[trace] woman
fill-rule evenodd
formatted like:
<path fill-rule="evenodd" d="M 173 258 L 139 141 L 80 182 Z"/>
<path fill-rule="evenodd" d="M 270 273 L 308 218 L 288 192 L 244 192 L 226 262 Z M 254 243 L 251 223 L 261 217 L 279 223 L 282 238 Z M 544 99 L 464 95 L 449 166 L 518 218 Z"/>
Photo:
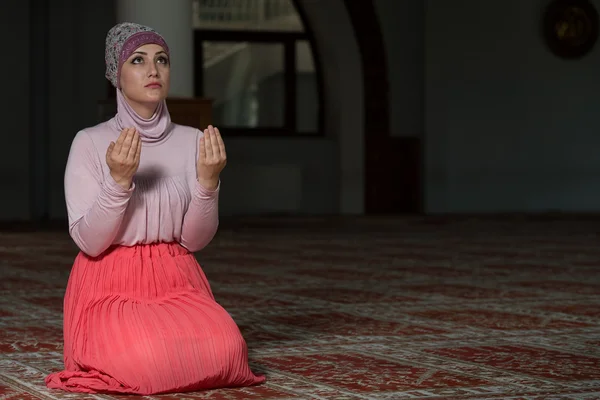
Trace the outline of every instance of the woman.
<path fill-rule="evenodd" d="M 207 280 L 192 253 L 205 247 L 216 233 L 218 222 L 219 175 L 226 163 L 226 151 L 219 131 L 211 126 L 203 132 L 171 122 L 165 101 L 169 88 L 169 49 L 163 38 L 151 28 L 131 23 L 115 25 L 108 33 L 106 41 L 106 76 L 116 88 L 118 110 L 115 118 L 77 133 L 72 143 L 65 174 L 65 191 L 71 236 L 81 250 L 74 262 L 64 300 L 64 371 L 53 373 L 46 378 L 46 386 L 73 392 L 148 394 L 191 391 L 211 388 L 254 385 L 263 382 L 266 378 L 252 374 L 247 361 L 247 347 L 236 324 L 225 310 L 216 303 Z"/>

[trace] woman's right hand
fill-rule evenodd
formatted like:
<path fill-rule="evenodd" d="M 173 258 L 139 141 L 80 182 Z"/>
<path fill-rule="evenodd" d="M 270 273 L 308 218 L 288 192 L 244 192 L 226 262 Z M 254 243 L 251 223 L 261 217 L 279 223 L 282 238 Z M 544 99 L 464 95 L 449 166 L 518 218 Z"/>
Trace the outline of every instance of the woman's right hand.
<path fill-rule="evenodd" d="M 137 170 L 139 165 L 142 145 L 139 134 L 135 128 L 124 128 L 116 142 L 111 142 L 108 147 L 106 157 L 106 161 L 113 179 L 122 187 L 127 190 L 131 187 L 133 177 Z"/>

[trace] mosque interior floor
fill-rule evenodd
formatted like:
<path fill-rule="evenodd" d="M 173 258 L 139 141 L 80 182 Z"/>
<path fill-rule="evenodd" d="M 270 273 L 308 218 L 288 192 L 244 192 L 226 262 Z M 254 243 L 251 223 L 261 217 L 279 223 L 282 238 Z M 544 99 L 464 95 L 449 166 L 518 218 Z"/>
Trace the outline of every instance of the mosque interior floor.
<path fill-rule="evenodd" d="M 246 218 L 224 223 L 213 242 L 197 255 L 218 300 L 238 324 L 248 344 L 252 370 L 267 375 L 267 383 L 254 387 L 148 397 L 144 399 L 447 399 L 600 399 L 600 222 L 597 218 L 475 217 L 471 216 L 441 217 L 406 216 L 350 218 L 300 217 Z M 48 390 L 42 378 L 62 367 L 62 298 L 76 249 L 65 231 L 5 229 L 0 235 L 0 399 L 122 399 L 128 396 L 80 395 Z"/>

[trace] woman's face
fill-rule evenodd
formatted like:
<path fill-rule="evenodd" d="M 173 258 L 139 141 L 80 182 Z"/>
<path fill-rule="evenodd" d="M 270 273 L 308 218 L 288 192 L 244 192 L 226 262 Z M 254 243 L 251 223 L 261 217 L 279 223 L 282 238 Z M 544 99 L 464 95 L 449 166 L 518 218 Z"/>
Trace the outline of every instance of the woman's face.
<path fill-rule="evenodd" d="M 148 44 L 142 46 L 135 50 L 127 60 L 122 64 L 120 75 L 120 86 L 125 97 L 131 102 L 146 106 L 158 105 L 159 102 L 166 98 L 169 90 L 170 80 L 170 61 L 167 54 L 161 46 L 154 44 Z"/>

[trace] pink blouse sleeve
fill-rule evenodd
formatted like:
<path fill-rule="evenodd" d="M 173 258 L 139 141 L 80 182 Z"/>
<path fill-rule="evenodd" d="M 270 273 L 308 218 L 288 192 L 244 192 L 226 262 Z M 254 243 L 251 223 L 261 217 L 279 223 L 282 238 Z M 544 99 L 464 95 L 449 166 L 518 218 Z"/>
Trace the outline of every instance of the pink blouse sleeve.
<path fill-rule="evenodd" d="M 119 230 L 129 201 L 136 186 L 134 185 L 127 191 L 116 183 L 110 174 L 103 174 L 101 161 L 93 142 L 85 131 L 81 131 L 76 136 L 73 141 L 66 167 L 64 183 L 67 209 L 69 221 L 69 233 L 81 251 L 92 257 L 98 256 L 111 245 Z"/>
<path fill-rule="evenodd" d="M 218 202 L 220 183 L 215 191 L 209 191 L 197 182 L 192 190 L 192 197 L 190 205 L 184 217 L 181 238 L 181 245 L 193 252 L 199 251 L 209 244 L 215 235 L 217 231 L 219 223 L 218 208 Z"/>

